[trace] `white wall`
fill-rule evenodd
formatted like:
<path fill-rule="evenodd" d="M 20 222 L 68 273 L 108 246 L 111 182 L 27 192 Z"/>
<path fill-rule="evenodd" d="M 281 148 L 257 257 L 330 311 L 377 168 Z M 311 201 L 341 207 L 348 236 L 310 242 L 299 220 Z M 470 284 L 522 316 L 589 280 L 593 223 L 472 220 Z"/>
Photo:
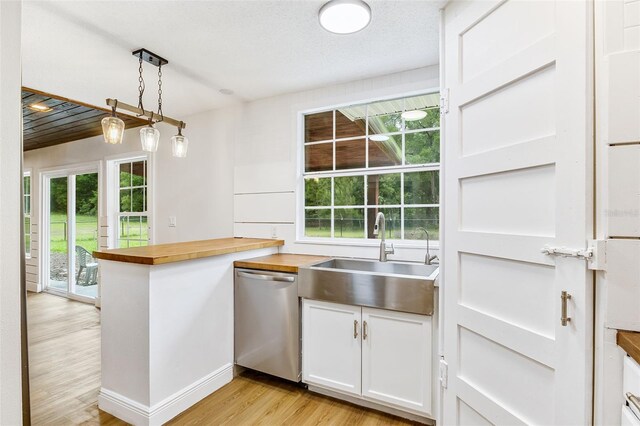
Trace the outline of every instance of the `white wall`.
<path fill-rule="evenodd" d="M 21 116 L 20 81 L 21 1 L 7 2 L 2 1 L 0 5 L 0 190 L 0 255 L 2 262 L 0 273 L 0 425 L 16 425 L 22 423 L 21 388 L 20 276 L 20 243 L 21 239 L 20 224 L 21 219 L 20 212 Z"/>
<path fill-rule="evenodd" d="M 274 235 L 285 240 L 286 244 L 281 251 L 289 252 L 377 258 L 379 244 L 375 242 L 364 242 L 356 246 L 296 243 L 296 204 L 298 177 L 299 130 L 298 119 L 299 112 L 312 109 L 371 100 L 429 90 L 438 90 L 439 85 L 437 65 L 374 78 L 368 79 L 254 101 L 243 105 L 235 150 L 234 193 L 234 235 L 270 238 Z M 423 243 L 413 243 L 413 247 L 402 247 L 396 244 L 396 254 L 389 258 L 407 260 L 424 260 L 425 251 Z"/>
<path fill-rule="evenodd" d="M 188 128 L 182 133 L 190 139 L 187 158 L 181 159 L 172 157 L 168 141 L 164 148 L 159 150 L 156 156 L 155 193 L 155 243 L 196 240 L 231 236 L 233 232 L 233 140 L 238 127 L 238 107 L 229 107 L 186 117 L 184 121 L 188 123 Z M 168 228 L 168 216 L 176 216 L 178 225 L 174 228 Z M 169 138 L 175 133 L 175 129 L 161 133 Z"/>
<path fill-rule="evenodd" d="M 187 158 L 174 158 L 171 153 L 170 139 L 178 130 L 163 124 L 158 125 L 161 135 L 158 152 L 152 155 L 150 161 L 150 172 L 154 174 L 152 193 L 149 198 L 152 205 L 152 239 L 154 244 L 231 236 L 233 229 L 232 203 L 233 153 L 230 133 L 236 116 L 235 109 L 231 107 L 224 110 L 216 110 L 182 118 L 189 127 L 182 133 L 191 139 Z M 38 291 L 42 289 L 42 274 L 38 273 L 39 256 L 42 239 L 38 234 L 41 218 L 39 214 L 41 202 L 40 173 L 44 170 L 97 161 L 101 162 L 101 186 L 100 207 L 101 225 L 111 224 L 111 219 L 107 219 L 106 200 L 108 183 L 106 179 L 106 161 L 115 157 L 141 154 L 138 129 L 126 130 L 123 145 L 106 145 L 100 136 L 27 152 L 24 156 L 25 169 L 30 169 L 32 176 L 32 258 L 27 261 L 29 291 Z M 171 229 L 168 225 L 168 216 L 176 216 L 177 227 Z M 110 229 L 106 230 L 102 226 L 101 235 L 114 232 Z M 100 245 L 106 248 L 106 238 L 102 238 Z"/>

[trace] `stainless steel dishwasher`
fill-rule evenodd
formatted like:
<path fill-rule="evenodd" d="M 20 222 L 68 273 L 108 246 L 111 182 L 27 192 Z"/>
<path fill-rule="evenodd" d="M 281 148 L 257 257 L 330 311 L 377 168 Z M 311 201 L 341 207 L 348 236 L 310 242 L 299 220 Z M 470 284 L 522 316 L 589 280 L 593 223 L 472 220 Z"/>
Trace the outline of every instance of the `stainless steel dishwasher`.
<path fill-rule="evenodd" d="M 297 285 L 297 275 L 277 272 L 235 268 L 235 307 L 235 364 L 297 382 L 301 380 L 300 327 L 300 310 Z"/>

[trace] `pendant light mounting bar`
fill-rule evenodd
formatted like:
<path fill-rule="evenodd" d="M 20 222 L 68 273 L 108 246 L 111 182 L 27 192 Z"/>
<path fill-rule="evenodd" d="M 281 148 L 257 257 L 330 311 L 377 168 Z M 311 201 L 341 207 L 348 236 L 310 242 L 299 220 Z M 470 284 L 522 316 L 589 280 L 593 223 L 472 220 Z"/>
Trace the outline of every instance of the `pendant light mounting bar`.
<path fill-rule="evenodd" d="M 139 58 L 142 54 L 142 59 L 147 62 L 157 67 L 162 66 L 168 64 L 168 60 L 165 59 L 146 49 L 142 48 L 132 52 L 132 55 Z"/>
<path fill-rule="evenodd" d="M 143 116 L 152 120 L 154 116 L 158 117 L 157 113 L 139 108 L 114 99 L 108 98 L 106 100 L 106 104 L 111 107 L 114 108 L 127 111 L 135 114 L 139 116 Z M 186 124 L 182 121 L 174 119 L 164 115 L 164 118 L 160 121 L 182 129 L 186 128 Z"/>

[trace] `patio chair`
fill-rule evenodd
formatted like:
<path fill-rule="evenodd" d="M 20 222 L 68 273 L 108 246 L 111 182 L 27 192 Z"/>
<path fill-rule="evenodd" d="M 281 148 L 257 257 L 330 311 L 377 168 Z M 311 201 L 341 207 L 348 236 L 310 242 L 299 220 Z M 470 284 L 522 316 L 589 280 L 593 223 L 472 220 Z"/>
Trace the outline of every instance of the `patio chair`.
<path fill-rule="evenodd" d="M 98 263 L 94 259 L 89 251 L 82 246 L 76 245 L 75 249 L 78 268 L 76 279 L 76 284 L 83 286 L 89 286 L 97 284 L 97 279 Z M 81 274 L 84 269 L 85 271 L 84 279 L 80 281 Z"/>

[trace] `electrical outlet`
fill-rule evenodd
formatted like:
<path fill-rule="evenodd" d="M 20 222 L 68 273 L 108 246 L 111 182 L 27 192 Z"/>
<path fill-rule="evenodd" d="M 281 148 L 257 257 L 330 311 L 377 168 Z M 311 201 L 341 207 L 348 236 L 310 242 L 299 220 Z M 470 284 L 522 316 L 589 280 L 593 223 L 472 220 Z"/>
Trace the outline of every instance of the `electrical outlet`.
<path fill-rule="evenodd" d="M 176 227 L 176 216 L 169 216 L 169 227 Z"/>
<path fill-rule="evenodd" d="M 276 226 L 272 226 L 271 229 L 271 238 L 277 238 L 277 228 Z"/>

